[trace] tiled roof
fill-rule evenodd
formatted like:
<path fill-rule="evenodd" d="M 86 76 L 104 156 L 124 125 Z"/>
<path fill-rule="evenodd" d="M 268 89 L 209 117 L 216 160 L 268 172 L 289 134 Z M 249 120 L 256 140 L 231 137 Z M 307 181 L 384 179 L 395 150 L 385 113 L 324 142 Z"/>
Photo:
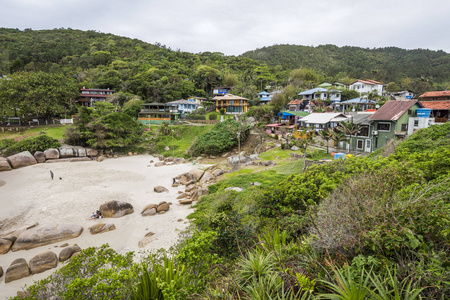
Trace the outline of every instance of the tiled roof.
<path fill-rule="evenodd" d="M 303 99 L 299 100 L 293 100 L 288 103 L 288 105 L 294 105 L 301 104 L 303 100 Z"/>
<path fill-rule="evenodd" d="M 230 94 L 226 94 L 222 96 L 217 96 L 212 99 L 215 100 L 245 100 L 249 101 L 247 100 L 249 99 L 245 98 Z"/>
<path fill-rule="evenodd" d="M 450 97 L 450 91 L 448 90 L 446 91 L 434 91 L 426 92 L 423 94 L 419 96 L 419 98 L 432 97 Z"/>
<path fill-rule="evenodd" d="M 372 115 L 369 119 L 372 120 L 389 120 L 393 121 L 397 120 L 409 109 L 415 104 L 417 103 L 422 106 L 417 100 L 401 101 L 391 100 L 386 103 Z"/>
<path fill-rule="evenodd" d="M 427 108 L 437 110 L 450 110 L 450 100 L 448 101 L 427 101 L 419 102 L 425 107 L 423 108 Z"/>

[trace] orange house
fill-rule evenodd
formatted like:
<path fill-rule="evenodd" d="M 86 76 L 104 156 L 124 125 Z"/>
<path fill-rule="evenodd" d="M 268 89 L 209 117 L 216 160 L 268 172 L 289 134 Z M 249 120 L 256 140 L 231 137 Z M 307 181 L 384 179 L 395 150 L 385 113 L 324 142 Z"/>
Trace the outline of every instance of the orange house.
<path fill-rule="evenodd" d="M 249 107 L 248 103 L 248 99 L 230 94 L 227 94 L 223 96 L 217 96 L 212 99 L 215 100 L 216 108 L 216 110 L 218 113 L 221 108 L 225 109 L 226 114 L 241 114 L 247 112 Z"/>

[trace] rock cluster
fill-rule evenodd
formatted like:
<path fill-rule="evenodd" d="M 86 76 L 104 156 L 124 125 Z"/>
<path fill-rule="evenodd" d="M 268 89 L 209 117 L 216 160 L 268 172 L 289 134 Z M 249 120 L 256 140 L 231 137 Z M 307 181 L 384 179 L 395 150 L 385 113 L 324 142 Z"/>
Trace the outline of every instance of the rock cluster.
<path fill-rule="evenodd" d="M 98 151 L 93 149 L 85 148 L 78 146 L 63 145 L 58 149 L 54 148 L 48 149 L 43 152 L 41 151 L 36 151 L 33 156 L 29 151 L 25 151 L 6 157 L 7 158 L 0 157 L 0 171 L 7 171 L 40 163 L 66 162 L 81 161 L 90 161 L 94 157 L 98 157 Z"/>
<path fill-rule="evenodd" d="M 144 207 L 145 208 L 141 211 L 141 215 L 144 216 L 150 216 L 158 214 L 162 214 L 168 211 L 169 211 L 171 203 L 167 203 L 166 201 L 163 201 L 158 204 L 150 204 Z"/>

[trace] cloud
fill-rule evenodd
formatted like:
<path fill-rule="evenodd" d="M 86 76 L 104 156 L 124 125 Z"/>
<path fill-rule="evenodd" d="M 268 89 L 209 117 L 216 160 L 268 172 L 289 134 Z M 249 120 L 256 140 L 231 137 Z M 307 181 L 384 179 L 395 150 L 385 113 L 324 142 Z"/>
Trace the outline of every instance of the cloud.
<path fill-rule="evenodd" d="M 376 47 L 395 46 L 405 48 L 426 48 L 450 52 L 450 41 L 445 38 L 450 27 L 450 19 L 447 15 L 450 8 L 450 1 L 444 0 L 389 0 L 356 1 L 346 0 L 326 0 L 316 1 L 294 0 L 260 1 L 250 0 L 244 1 L 230 0 L 226 1 L 196 0 L 187 1 L 177 0 L 156 1 L 136 0 L 121 1 L 115 0 L 80 1 L 68 0 L 17 0 L 3 2 L 0 14 L 0 26 L 23 29 L 28 28 L 36 29 L 69 28 L 88 30 L 93 30 L 136 38 L 152 43 L 158 42 L 172 48 L 196 53 L 205 51 L 220 52 L 237 55 L 246 51 L 275 44 L 319 45 L 326 44 L 346 45 L 372 48 Z"/>

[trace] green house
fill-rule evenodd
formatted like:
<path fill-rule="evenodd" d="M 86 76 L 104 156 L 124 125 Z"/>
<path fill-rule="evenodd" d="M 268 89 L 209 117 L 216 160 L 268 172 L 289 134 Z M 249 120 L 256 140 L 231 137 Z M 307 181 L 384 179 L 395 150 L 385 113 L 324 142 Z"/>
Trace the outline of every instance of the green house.
<path fill-rule="evenodd" d="M 178 104 L 152 103 L 141 104 L 141 110 L 138 115 L 138 120 L 143 124 L 161 124 L 165 122 L 173 124 L 179 119 L 180 114 L 178 110 Z"/>

